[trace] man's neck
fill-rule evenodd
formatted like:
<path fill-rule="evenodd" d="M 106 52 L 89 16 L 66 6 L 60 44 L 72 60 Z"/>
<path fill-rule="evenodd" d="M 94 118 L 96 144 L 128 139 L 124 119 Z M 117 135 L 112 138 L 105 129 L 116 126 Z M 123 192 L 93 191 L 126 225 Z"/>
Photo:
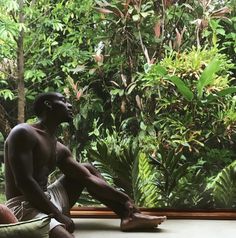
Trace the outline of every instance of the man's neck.
<path fill-rule="evenodd" d="M 38 128 L 44 131 L 48 134 L 52 136 L 55 136 L 57 130 L 59 125 L 57 125 L 59 124 L 54 121 L 56 120 L 40 119 L 38 123 L 37 124 Z"/>

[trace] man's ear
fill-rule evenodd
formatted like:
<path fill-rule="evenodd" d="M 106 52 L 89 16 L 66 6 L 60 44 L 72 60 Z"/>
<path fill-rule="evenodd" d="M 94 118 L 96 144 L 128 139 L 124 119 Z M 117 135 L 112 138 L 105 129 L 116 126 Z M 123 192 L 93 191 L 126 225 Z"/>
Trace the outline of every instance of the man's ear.
<path fill-rule="evenodd" d="M 50 101 L 46 100 L 45 99 L 44 104 L 48 109 L 52 109 L 52 105 Z"/>

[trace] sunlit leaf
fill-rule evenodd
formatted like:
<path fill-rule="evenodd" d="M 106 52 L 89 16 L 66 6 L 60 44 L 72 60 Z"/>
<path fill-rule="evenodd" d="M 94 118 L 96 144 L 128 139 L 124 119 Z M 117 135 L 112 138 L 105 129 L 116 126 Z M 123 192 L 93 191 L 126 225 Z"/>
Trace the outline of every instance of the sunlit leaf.
<path fill-rule="evenodd" d="M 133 21 L 139 21 L 140 19 L 140 15 L 136 14 L 132 16 Z"/>
<path fill-rule="evenodd" d="M 201 98 L 203 94 L 204 87 L 210 84 L 214 81 L 214 77 L 215 73 L 217 73 L 220 69 L 220 63 L 217 59 L 213 59 L 207 66 L 202 73 L 198 82 L 197 87 L 198 93 L 198 97 Z"/>
<path fill-rule="evenodd" d="M 95 8 L 97 11 L 103 14 L 109 14 L 114 13 L 114 12 L 108 9 L 104 8 Z"/>
<path fill-rule="evenodd" d="M 176 76 L 171 76 L 173 77 L 168 77 L 169 80 L 174 83 L 180 92 L 188 101 L 192 101 L 192 100 L 194 96 L 190 89 L 187 86 L 181 79 Z"/>

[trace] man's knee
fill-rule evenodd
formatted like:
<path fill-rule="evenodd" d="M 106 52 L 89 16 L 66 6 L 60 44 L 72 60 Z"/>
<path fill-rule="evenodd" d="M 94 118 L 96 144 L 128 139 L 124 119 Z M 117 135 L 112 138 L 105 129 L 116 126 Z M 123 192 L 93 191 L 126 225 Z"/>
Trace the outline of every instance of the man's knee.
<path fill-rule="evenodd" d="M 88 163 L 82 163 L 83 166 L 87 168 L 90 172 L 93 172 L 98 171 L 96 169 L 92 164 Z"/>
<path fill-rule="evenodd" d="M 87 168 L 91 174 L 92 174 L 102 179 L 103 179 L 102 175 L 100 173 L 92 164 L 88 163 L 83 163 L 83 166 Z"/>

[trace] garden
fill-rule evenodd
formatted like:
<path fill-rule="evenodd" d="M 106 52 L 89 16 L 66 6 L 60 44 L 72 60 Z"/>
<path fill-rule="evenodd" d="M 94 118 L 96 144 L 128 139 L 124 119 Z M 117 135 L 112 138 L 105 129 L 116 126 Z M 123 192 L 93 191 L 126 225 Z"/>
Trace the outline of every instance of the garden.
<path fill-rule="evenodd" d="M 25 122 L 32 123 L 36 121 L 32 108 L 35 97 L 42 92 L 56 91 L 65 95 L 74 108 L 74 123 L 62 125 L 57 137 L 71 149 L 76 160 L 93 163 L 110 184 L 127 193 L 140 207 L 153 208 L 198 209 L 236 209 L 236 40 L 236 0 L 230 0 L 66 0 L 30 0 L 0 0 L 0 192 L 0 200 L 4 201 L 4 142 L 9 132 L 16 124 Z M 85 192 L 78 202 L 78 206 L 98 206 L 98 202 L 94 200 Z M 58 175 L 59 171 L 51 175 L 52 180 Z"/>

